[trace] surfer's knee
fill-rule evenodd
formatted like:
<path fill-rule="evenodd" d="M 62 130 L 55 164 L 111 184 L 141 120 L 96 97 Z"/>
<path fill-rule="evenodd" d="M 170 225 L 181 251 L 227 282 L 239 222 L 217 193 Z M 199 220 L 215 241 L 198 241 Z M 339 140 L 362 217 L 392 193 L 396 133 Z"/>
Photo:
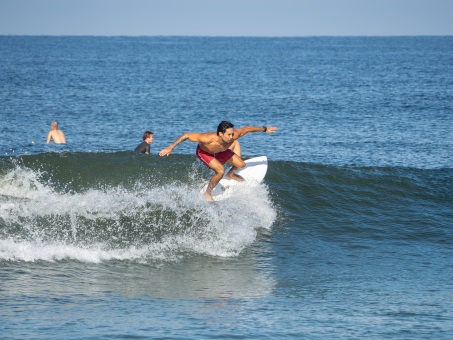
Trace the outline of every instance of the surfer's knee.
<path fill-rule="evenodd" d="M 246 164 L 244 160 L 237 155 L 233 155 L 233 156 L 229 161 L 228 163 L 233 166 L 237 169 L 240 169 L 246 166 Z"/>
<path fill-rule="evenodd" d="M 239 163 L 238 161 L 238 165 L 236 165 L 239 169 L 243 168 L 247 165 L 246 164 L 241 158 Z"/>
<path fill-rule="evenodd" d="M 215 172 L 215 176 L 223 176 L 225 171 L 224 167 L 220 162 L 215 159 L 213 159 L 209 164 L 209 168 Z"/>
<path fill-rule="evenodd" d="M 217 175 L 222 176 L 222 178 L 225 172 L 225 170 L 223 166 L 222 167 L 215 169 L 214 169 Z"/>

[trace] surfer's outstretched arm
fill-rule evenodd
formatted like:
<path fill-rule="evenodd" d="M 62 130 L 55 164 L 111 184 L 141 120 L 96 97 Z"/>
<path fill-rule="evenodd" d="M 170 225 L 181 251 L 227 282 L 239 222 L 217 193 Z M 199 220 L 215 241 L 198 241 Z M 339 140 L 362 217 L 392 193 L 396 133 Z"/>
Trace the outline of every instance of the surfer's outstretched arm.
<path fill-rule="evenodd" d="M 239 128 L 234 130 L 234 138 L 237 139 L 241 137 L 250 132 L 260 132 L 271 133 L 275 132 L 278 128 L 271 126 L 264 126 L 260 127 L 252 126 L 247 126 L 245 127 Z"/>
<path fill-rule="evenodd" d="M 200 137 L 203 135 L 200 133 L 192 133 L 188 132 L 190 133 L 185 133 L 181 135 L 172 143 L 166 148 L 160 151 L 159 154 L 161 156 L 168 156 L 173 150 L 177 145 L 185 141 L 185 140 L 189 140 L 193 142 L 200 142 Z"/>

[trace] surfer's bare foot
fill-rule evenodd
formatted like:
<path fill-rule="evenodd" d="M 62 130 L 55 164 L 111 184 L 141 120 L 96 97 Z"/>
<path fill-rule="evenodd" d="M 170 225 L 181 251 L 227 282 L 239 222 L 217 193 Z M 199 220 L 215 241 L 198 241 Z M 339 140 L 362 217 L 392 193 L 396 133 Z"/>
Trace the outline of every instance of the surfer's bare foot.
<path fill-rule="evenodd" d="M 227 177 L 234 180 L 239 181 L 244 181 L 244 178 L 242 176 L 232 173 L 234 174 L 227 173 Z"/>
<path fill-rule="evenodd" d="M 204 199 L 205 197 L 206 201 L 213 202 L 214 200 L 211 194 L 206 192 L 204 194 Z"/>

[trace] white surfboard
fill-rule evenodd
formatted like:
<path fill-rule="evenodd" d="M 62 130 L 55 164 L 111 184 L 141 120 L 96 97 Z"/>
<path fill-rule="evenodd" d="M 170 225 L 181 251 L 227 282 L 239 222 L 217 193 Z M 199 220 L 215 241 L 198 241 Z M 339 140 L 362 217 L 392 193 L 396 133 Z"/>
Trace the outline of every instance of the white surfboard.
<path fill-rule="evenodd" d="M 262 182 L 267 172 L 268 165 L 267 156 L 260 156 L 245 160 L 246 166 L 235 173 L 244 178 L 245 182 L 242 182 L 227 178 L 226 174 L 228 170 L 225 171 L 225 175 L 214 189 L 212 192 L 212 196 L 215 201 L 219 201 L 224 199 L 230 196 L 233 192 L 235 187 L 242 185 L 254 185 L 258 184 Z M 205 185 L 200 193 L 205 193 L 207 185 Z"/>

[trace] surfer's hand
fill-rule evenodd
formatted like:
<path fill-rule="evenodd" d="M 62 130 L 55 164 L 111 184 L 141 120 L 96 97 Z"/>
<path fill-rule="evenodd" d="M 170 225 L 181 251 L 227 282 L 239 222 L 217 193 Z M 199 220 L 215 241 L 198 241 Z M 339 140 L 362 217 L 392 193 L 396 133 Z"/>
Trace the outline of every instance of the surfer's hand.
<path fill-rule="evenodd" d="M 266 133 L 272 133 L 274 132 L 279 128 L 271 126 L 267 126 Z"/>
<path fill-rule="evenodd" d="M 167 156 L 171 153 L 172 149 L 171 147 L 168 147 L 164 149 L 159 152 L 159 155 L 162 156 Z"/>

